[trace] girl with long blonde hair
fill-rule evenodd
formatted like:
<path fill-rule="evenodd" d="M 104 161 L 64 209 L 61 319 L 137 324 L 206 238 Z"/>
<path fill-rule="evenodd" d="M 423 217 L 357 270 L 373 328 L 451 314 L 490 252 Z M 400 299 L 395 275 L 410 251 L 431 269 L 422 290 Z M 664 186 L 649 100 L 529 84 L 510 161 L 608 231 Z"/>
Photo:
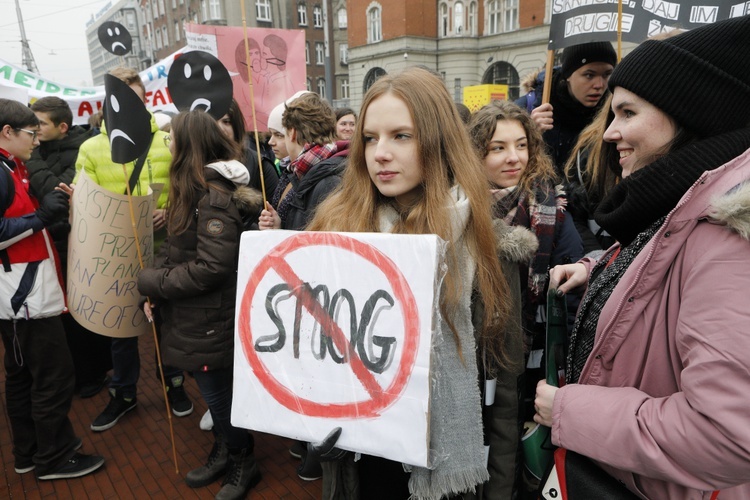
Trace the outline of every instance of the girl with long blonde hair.
<path fill-rule="evenodd" d="M 448 243 L 446 274 L 440 292 L 440 322 L 436 325 L 433 339 L 430 440 L 435 461 L 431 470 L 415 467 L 408 478 L 400 465 L 365 457 L 358 462 L 360 498 L 436 498 L 473 489 L 488 478 L 484 456 L 474 328 L 471 318 L 473 301 L 481 301 L 484 311 L 478 339 L 486 355 L 502 364 L 503 326 L 508 313 L 508 289 L 497 257 L 486 181 L 456 109 L 442 81 L 425 69 L 413 68 L 401 73 L 382 77 L 369 90 L 365 96 L 351 145 L 351 152 L 341 185 L 319 208 L 307 229 L 321 231 L 382 232 L 405 234 L 436 234 Z"/>

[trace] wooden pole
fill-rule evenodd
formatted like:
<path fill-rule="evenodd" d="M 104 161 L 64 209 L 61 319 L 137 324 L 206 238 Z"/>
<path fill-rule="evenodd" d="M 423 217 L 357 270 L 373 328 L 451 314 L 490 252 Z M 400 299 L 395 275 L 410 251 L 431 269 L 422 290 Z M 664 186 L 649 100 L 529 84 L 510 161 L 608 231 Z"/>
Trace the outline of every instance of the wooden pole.
<path fill-rule="evenodd" d="M 618 16 L 617 39 L 617 61 L 619 62 L 622 57 L 622 27 L 623 7 L 622 0 L 618 0 Z"/>
<path fill-rule="evenodd" d="M 151 321 L 152 330 L 154 342 L 156 349 L 158 367 L 160 375 L 163 394 L 169 426 L 171 443 L 176 474 L 179 474 L 179 470 L 174 435 L 174 431 L 171 412 L 169 405 L 160 349 L 155 323 Z M 145 267 L 139 242 L 130 186 L 126 165 L 122 164 L 126 187 L 126 191 L 132 226 L 140 268 L 142 271 Z M 152 308 L 151 300 L 146 296 L 149 307 Z"/>
<path fill-rule="evenodd" d="M 240 0 L 241 6 L 241 14 L 244 33 L 244 39 L 246 62 L 248 77 L 252 115 L 252 121 L 256 150 L 258 166 L 260 175 L 263 201 L 263 207 L 266 208 L 267 198 L 266 194 L 262 159 L 258 136 L 257 120 L 256 113 L 254 95 L 254 88 L 252 76 L 252 67 L 249 54 L 249 47 L 248 34 L 246 20 L 246 15 L 245 0 Z"/>
<path fill-rule="evenodd" d="M 550 100 L 554 59 L 554 50 L 548 50 L 546 66 L 542 100 L 542 104 L 548 103 Z"/>

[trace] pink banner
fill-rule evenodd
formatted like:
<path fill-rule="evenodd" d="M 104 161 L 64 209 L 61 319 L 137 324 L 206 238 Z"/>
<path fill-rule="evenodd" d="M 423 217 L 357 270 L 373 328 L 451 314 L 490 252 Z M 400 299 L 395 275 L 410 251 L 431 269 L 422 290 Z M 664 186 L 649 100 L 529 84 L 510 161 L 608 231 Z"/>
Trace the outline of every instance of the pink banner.
<path fill-rule="evenodd" d="M 212 53 L 224 64 L 232 77 L 234 88 L 233 94 L 243 112 L 248 130 L 255 128 L 263 131 L 267 130 L 267 121 L 270 111 L 298 91 L 306 89 L 305 34 L 303 30 L 292 30 L 248 28 L 249 63 L 252 75 L 252 85 L 248 78 L 248 62 L 246 56 L 243 28 L 206 25 L 189 24 L 185 27 L 189 49 L 203 50 Z M 253 99 L 255 104 L 255 122 L 253 118 Z"/>

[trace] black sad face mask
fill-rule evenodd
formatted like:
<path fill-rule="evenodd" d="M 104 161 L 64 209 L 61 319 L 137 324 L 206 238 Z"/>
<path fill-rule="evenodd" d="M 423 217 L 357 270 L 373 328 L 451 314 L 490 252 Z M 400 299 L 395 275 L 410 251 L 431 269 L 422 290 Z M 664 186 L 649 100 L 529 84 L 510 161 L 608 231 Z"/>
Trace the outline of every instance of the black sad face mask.
<path fill-rule="evenodd" d="M 102 23 L 98 29 L 98 37 L 100 42 L 105 49 L 111 53 L 118 56 L 122 56 L 132 51 L 132 37 L 126 28 L 122 24 L 115 22 L 109 21 Z"/>
<path fill-rule="evenodd" d="M 171 97 L 176 107 L 181 111 L 191 111 L 195 109 L 202 109 L 218 120 L 228 112 L 232 100 L 233 86 L 231 78 L 228 71 L 216 57 L 204 51 L 191 51 L 178 56 L 171 66 L 168 76 L 168 85 Z"/>
<path fill-rule="evenodd" d="M 134 161 L 149 149 L 152 137 L 151 130 L 151 117 L 140 97 L 126 84 L 108 73 L 104 78 L 105 82 L 105 103 L 103 109 L 103 118 L 110 144 L 112 162 L 119 164 L 128 163 Z"/>

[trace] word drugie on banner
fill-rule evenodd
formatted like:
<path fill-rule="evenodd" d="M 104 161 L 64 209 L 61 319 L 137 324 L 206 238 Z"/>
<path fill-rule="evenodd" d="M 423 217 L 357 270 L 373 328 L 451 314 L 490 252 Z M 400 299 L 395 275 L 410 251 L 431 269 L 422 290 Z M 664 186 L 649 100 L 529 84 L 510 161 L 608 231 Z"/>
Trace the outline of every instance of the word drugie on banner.
<path fill-rule="evenodd" d="M 438 316 L 438 289 L 445 245 L 437 236 L 276 231 L 243 232 L 239 259 L 235 340 L 235 375 L 232 424 L 297 439 L 317 442 L 337 426 L 344 429 L 336 446 L 415 465 L 428 466 L 430 362 L 433 322 Z"/>

